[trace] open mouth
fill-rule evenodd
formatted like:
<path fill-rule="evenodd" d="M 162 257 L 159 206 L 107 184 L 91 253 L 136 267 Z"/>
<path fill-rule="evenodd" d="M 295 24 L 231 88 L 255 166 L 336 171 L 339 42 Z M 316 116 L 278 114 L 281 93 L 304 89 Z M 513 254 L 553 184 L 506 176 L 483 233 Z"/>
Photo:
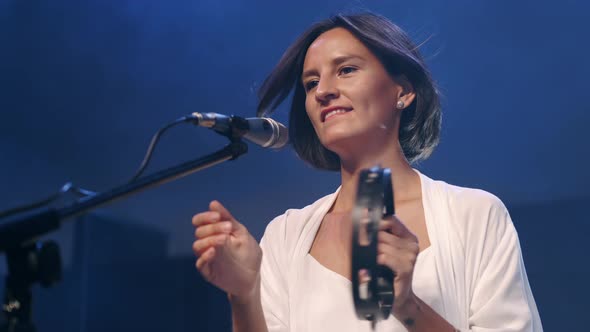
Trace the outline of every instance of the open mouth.
<path fill-rule="evenodd" d="M 334 108 L 322 112 L 322 122 L 324 122 L 328 120 L 333 117 L 350 112 L 353 109 L 343 108 Z"/>

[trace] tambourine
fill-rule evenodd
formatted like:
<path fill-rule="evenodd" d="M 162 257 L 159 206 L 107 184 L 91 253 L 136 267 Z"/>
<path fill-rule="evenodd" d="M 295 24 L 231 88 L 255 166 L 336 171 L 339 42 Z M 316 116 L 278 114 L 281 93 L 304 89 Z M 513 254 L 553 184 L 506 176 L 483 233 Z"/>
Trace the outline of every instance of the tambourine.
<path fill-rule="evenodd" d="M 390 269 L 377 263 L 377 249 L 379 225 L 383 218 L 394 214 L 394 200 L 390 169 L 378 167 L 363 170 L 360 175 L 355 206 L 352 213 L 353 234 L 352 239 L 352 289 L 355 308 L 357 315 L 360 319 L 370 320 L 374 324 L 381 319 L 387 319 L 390 314 L 394 299 L 393 281 L 394 275 Z"/>

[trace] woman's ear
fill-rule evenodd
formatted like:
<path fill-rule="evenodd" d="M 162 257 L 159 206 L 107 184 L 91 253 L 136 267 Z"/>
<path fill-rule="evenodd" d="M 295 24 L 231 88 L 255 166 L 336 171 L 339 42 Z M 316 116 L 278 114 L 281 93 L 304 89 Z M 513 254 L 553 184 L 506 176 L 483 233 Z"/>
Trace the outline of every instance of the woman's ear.
<path fill-rule="evenodd" d="M 397 90 L 397 100 L 398 102 L 396 106 L 398 109 L 402 109 L 408 107 L 414 100 L 416 96 L 413 86 L 410 82 L 405 75 L 399 75 L 395 80 L 397 84 L 402 88 Z M 402 105 L 402 107 L 398 107 Z"/>

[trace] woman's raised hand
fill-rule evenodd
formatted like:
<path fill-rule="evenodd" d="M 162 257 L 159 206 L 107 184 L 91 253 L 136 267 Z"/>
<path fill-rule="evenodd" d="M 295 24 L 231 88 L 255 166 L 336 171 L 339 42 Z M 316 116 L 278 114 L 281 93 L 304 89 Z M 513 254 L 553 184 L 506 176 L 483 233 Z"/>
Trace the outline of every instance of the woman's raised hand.
<path fill-rule="evenodd" d="M 233 217 L 221 203 L 214 201 L 209 204 L 209 211 L 196 214 L 192 219 L 192 224 L 196 227 L 195 232 L 196 240 L 193 244 L 193 251 L 197 257 L 196 266 L 200 273 L 206 280 L 233 296 L 246 298 L 251 296 L 258 287 L 262 254 L 261 248 L 246 228 Z"/>

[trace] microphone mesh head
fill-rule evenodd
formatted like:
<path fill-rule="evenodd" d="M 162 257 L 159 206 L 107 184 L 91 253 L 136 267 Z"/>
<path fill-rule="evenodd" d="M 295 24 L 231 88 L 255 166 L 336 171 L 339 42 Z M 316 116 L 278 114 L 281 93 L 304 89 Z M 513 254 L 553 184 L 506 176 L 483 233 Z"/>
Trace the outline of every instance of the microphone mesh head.
<path fill-rule="evenodd" d="M 265 118 L 272 127 L 273 137 L 269 143 L 266 147 L 274 149 L 279 149 L 283 147 L 288 143 L 289 139 L 288 129 L 287 127 L 271 118 Z"/>
<path fill-rule="evenodd" d="M 282 124 L 277 122 L 278 126 L 278 136 L 277 140 L 275 144 L 273 144 L 273 148 L 277 148 L 275 149 L 281 148 L 288 144 L 289 140 L 289 135 L 288 128 Z"/>

